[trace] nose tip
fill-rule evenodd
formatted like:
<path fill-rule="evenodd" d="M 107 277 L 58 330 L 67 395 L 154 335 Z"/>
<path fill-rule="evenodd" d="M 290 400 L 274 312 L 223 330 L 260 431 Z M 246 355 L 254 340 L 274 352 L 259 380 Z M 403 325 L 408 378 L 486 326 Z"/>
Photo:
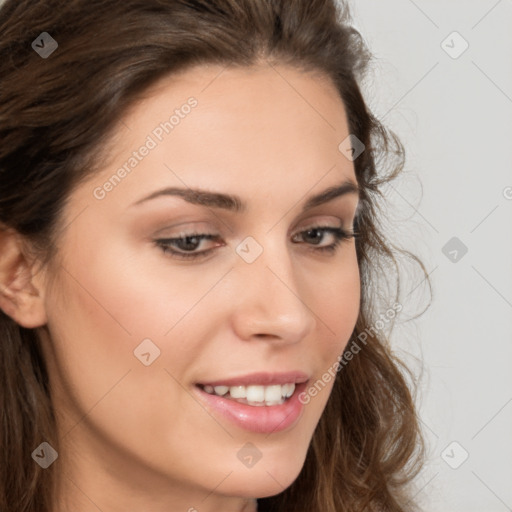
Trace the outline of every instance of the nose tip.
<path fill-rule="evenodd" d="M 291 272 L 283 272 L 283 276 L 279 275 L 277 271 L 265 264 L 261 264 L 250 269 L 244 280 L 243 292 L 239 298 L 235 307 L 234 320 L 234 327 L 239 337 L 245 340 L 254 339 L 265 340 L 287 344 L 296 343 L 307 336 L 313 330 L 315 323 L 315 316 L 300 296 L 300 292 Z"/>

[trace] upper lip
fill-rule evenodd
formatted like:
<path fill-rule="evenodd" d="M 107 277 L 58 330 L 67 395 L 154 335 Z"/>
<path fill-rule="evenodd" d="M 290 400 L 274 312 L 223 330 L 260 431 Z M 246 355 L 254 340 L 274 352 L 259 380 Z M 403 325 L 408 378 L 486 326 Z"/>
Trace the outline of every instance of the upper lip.
<path fill-rule="evenodd" d="M 290 383 L 300 384 L 309 380 L 309 376 L 305 373 L 301 371 L 292 371 L 288 372 L 275 373 L 263 372 L 254 373 L 241 376 L 205 382 L 199 382 L 200 385 L 209 385 L 214 387 L 223 385 L 231 387 L 241 385 L 245 386 L 250 385 L 280 385 Z"/>

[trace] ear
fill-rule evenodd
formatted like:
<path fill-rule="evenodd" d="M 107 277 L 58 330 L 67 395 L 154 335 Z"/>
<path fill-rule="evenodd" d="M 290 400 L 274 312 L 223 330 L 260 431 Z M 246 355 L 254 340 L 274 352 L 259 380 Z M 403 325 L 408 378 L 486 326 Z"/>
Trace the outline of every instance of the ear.
<path fill-rule="evenodd" d="M 0 225 L 0 309 L 24 328 L 37 328 L 47 323 L 42 282 L 39 274 L 35 279 L 35 261 L 29 257 L 21 236 L 15 231 Z"/>

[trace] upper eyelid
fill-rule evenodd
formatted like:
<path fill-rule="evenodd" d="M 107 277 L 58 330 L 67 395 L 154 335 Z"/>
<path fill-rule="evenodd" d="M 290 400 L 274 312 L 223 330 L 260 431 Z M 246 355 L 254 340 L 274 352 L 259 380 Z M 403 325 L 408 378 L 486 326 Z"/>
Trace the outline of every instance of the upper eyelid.
<path fill-rule="evenodd" d="M 205 241 L 216 241 L 223 238 L 219 233 L 199 230 L 184 230 L 180 233 L 178 233 L 167 236 L 156 237 L 155 241 L 175 240 L 179 240 L 196 236 Z M 290 233 L 290 236 L 295 236 L 311 229 L 340 229 L 349 233 L 353 232 L 353 227 L 346 228 L 343 226 L 333 226 L 320 223 L 313 223 L 297 229 Z"/>
<path fill-rule="evenodd" d="M 167 231 L 177 230 L 171 234 L 162 236 L 162 238 L 178 238 L 184 236 L 189 236 L 192 234 L 213 234 L 221 236 L 221 232 L 225 228 L 214 221 L 212 227 L 207 227 L 208 221 L 197 223 L 191 222 L 182 222 L 175 226 L 169 226 L 158 230 L 155 236 L 160 236 L 160 233 Z M 317 214 L 315 219 L 308 221 L 300 221 L 301 226 L 293 229 L 292 233 L 314 227 L 334 227 L 345 228 L 341 225 L 331 226 L 330 224 L 334 222 L 352 224 L 357 217 L 357 212 L 352 220 L 352 212 L 349 215 Z M 233 229 L 228 229 L 229 233 L 233 235 Z M 200 224 L 199 228 L 194 224 Z M 330 220 L 324 219 L 329 216 Z M 345 229 L 352 229 L 350 227 Z M 184 227 L 179 227 L 183 225 Z"/>

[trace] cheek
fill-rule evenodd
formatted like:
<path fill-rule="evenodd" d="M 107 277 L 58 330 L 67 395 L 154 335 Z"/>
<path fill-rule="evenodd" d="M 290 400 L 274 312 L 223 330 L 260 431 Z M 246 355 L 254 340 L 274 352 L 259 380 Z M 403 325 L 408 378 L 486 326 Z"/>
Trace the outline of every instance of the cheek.
<path fill-rule="evenodd" d="M 339 359 L 349 341 L 358 318 L 360 307 L 360 277 L 355 248 L 350 251 L 346 251 L 343 263 L 338 270 L 333 270 L 320 277 L 316 290 L 314 303 L 315 307 L 314 312 L 319 318 L 318 326 L 321 333 L 314 341 L 316 346 L 312 350 L 318 359 L 317 372 L 301 396 L 301 400 L 309 411 L 310 418 L 315 424 L 320 418 L 332 390 L 337 373 Z"/>
<path fill-rule="evenodd" d="M 192 286 L 175 279 L 171 286 L 132 263 L 131 268 L 116 255 L 103 251 L 93 258 L 85 253 L 68 263 L 48 300 L 49 319 L 48 324 L 55 358 L 51 364 L 52 379 L 56 392 L 54 397 L 63 432 L 71 432 L 66 442 L 79 441 L 88 428 L 106 442 L 103 446 L 113 450 L 128 452 L 151 464 L 179 473 L 185 469 L 179 465 L 190 458 L 190 443 L 199 443 L 197 435 L 202 424 L 215 433 L 216 424 L 179 384 L 187 381 L 187 373 L 202 349 L 194 342 L 207 320 L 204 311 L 199 315 L 188 314 L 213 284 L 207 282 Z M 149 351 L 151 360 L 156 349 L 160 354 L 148 367 L 134 355 L 134 350 L 147 338 L 152 341 L 143 352 Z M 203 452 L 214 459 L 222 460 L 221 448 L 209 448 L 204 444 Z M 139 444 L 140 436 L 159 441 Z M 210 485 L 214 488 L 216 475 L 212 473 Z M 192 424 L 195 430 L 195 438 L 190 437 Z M 195 325 L 189 322 L 189 316 L 195 318 Z M 181 416 L 175 412 L 188 411 Z M 172 461 L 166 456 L 173 453 Z"/>
<path fill-rule="evenodd" d="M 104 242 L 100 246 L 103 250 L 88 254 L 81 250 L 76 252 L 72 262 L 66 265 L 67 271 L 63 273 L 64 283 L 58 291 L 60 298 L 60 311 L 66 311 L 66 317 L 71 318 L 96 334 L 104 333 L 110 337 L 112 349 L 119 350 L 134 349 L 138 342 L 146 338 L 168 340 L 172 331 L 191 311 L 201 310 L 201 315 L 206 316 L 199 303 L 218 280 L 218 275 L 213 274 L 209 278 L 196 269 L 195 273 L 178 268 L 173 272 L 169 272 L 167 266 L 152 258 L 147 261 L 142 257 L 130 257 L 123 248 L 108 248 L 108 244 Z"/>
<path fill-rule="evenodd" d="M 360 304 L 360 277 L 355 248 L 350 247 L 350 251 L 342 252 L 343 261 L 338 270 L 331 268 L 317 278 L 315 297 L 313 301 L 314 307 L 314 312 L 318 319 L 319 327 L 326 334 L 323 338 L 322 353 L 324 364 L 332 364 L 345 348 L 353 331 L 359 314 Z"/>
<path fill-rule="evenodd" d="M 167 264 L 150 264 L 141 256 L 135 257 L 125 246 L 110 244 L 104 240 L 91 243 L 69 244 L 68 253 L 51 293 L 47 299 L 48 323 L 59 366 L 69 382 L 76 381 L 76 388 L 80 391 L 84 407 L 94 404 L 100 396 L 128 371 L 147 370 L 140 375 L 142 385 L 151 370 L 159 371 L 169 379 L 166 369 L 179 380 L 186 380 L 187 372 L 201 351 L 202 335 L 215 320 L 217 312 L 210 292 L 224 272 L 203 273 L 178 267 L 171 273 Z M 151 364 L 147 368 L 137 356 L 143 359 L 149 349 Z"/>
<path fill-rule="evenodd" d="M 123 261 L 121 254 L 108 249 L 108 244 L 104 243 L 93 246 L 94 251 L 81 247 L 64 264 L 47 300 L 48 324 L 53 350 L 49 359 L 54 371 L 60 377 L 62 394 L 71 402 L 75 414 L 80 415 L 89 410 L 108 392 L 123 404 L 126 398 L 136 401 L 141 394 L 136 389 L 144 386 L 147 391 L 144 403 L 152 403 L 159 396 L 151 397 L 152 390 L 169 387 L 169 375 L 163 371 L 169 361 L 167 346 L 172 342 L 172 332 L 165 336 L 186 312 L 195 297 L 191 292 L 188 297 L 176 291 L 177 287 L 151 281 L 137 265 L 130 267 L 127 261 Z M 177 344 L 177 350 L 172 350 L 172 372 L 180 379 L 179 368 L 186 368 L 191 358 L 190 350 L 179 350 L 184 344 Z M 148 367 L 141 362 L 148 351 L 150 360 L 154 362 Z M 119 382 L 116 388 L 125 390 L 125 395 L 111 390 Z M 132 407 L 127 407 L 125 411 L 128 415 Z M 97 416 L 103 420 L 110 416 Z M 140 345 L 145 351 L 136 350 Z"/>

